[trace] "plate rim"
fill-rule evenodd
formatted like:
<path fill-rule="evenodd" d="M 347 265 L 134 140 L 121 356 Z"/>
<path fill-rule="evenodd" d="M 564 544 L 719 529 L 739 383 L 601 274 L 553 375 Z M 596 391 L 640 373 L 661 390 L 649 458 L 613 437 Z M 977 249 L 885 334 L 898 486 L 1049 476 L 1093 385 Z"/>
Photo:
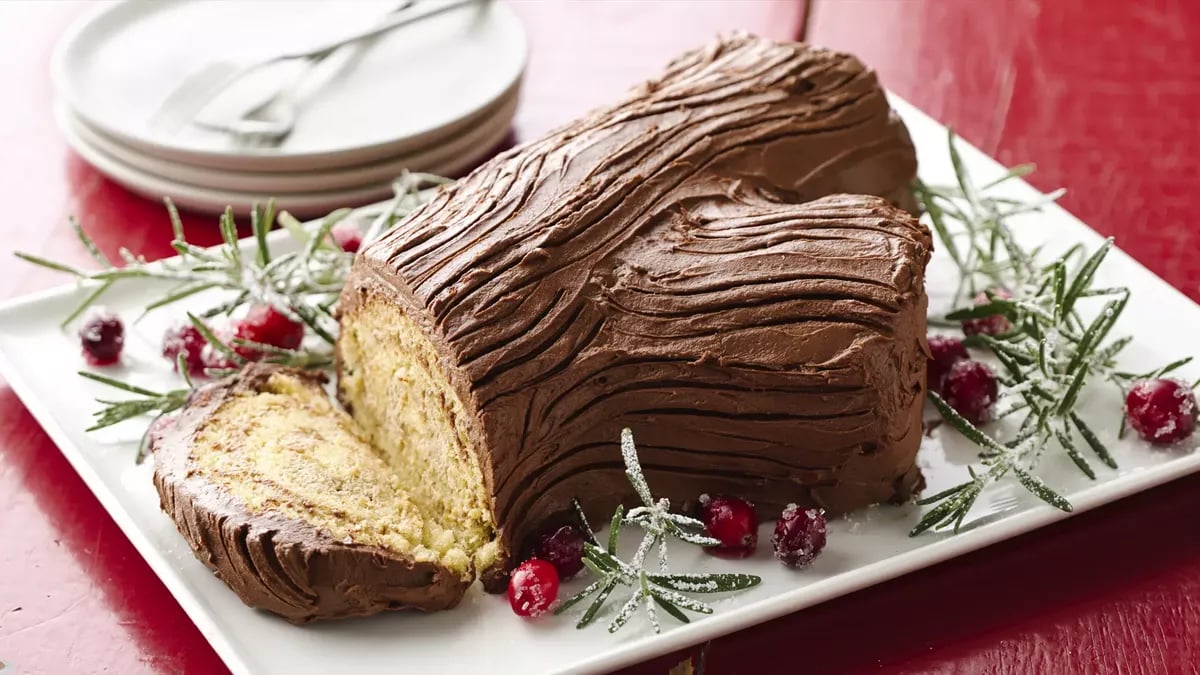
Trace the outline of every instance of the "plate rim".
<path fill-rule="evenodd" d="M 226 207 L 233 207 L 235 214 L 246 214 L 254 203 L 274 199 L 278 207 L 300 217 L 319 216 L 341 207 L 362 205 L 384 198 L 392 193 L 394 179 L 402 172 L 398 169 L 388 179 L 350 187 L 330 190 L 305 190 L 294 192 L 270 191 L 247 192 L 199 186 L 157 175 L 131 165 L 86 142 L 62 115 L 70 114 L 65 108 L 61 115 L 55 110 L 56 122 L 69 147 L 98 172 L 144 198 L 156 200 L 168 195 L 178 206 L 188 210 L 210 215 L 223 213 Z M 478 150 L 460 156 L 444 166 L 433 167 L 433 172 L 454 175 L 485 159 L 498 148 L 511 131 L 511 122 L 488 129 L 474 146 Z"/>
<path fill-rule="evenodd" d="M 167 195 L 178 205 L 192 211 L 208 214 L 220 214 L 229 205 L 239 214 L 247 212 L 253 203 L 273 198 L 280 207 L 300 216 L 322 215 L 337 208 L 360 205 L 383 198 L 392 193 L 394 179 L 403 171 L 398 168 L 386 179 L 333 190 L 302 190 L 291 192 L 268 190 L 249 192 L 207 187 L 179 181 L 133 166 L 86 141 L 62 116 L 71 114 L 65 110 L 61 115 L 56 111 L 56 122 L 69 147 L 98 172 L 128 189 L 148 199 L 156 200 Z M 498 148 L 511 131 L 511 121 L 485 129 L 479 138 L 472 138 L 474 151 L 469 150 L 439 166 L 429 168 L 433 173 L 455 175 L 485 159 Z"/>
<path fill-rule="evenodd" d="M 391 181 L 405 169 L 445 175 L 484 158 L 510 130 L 520 96 L 511 95 L 500 101 L 479 123 L 414 152 L 358 165 L 308 171 L 264 171 L 220 169 L 169 161 L 157 156 L 148 155 L 93 127 L 62 101 L 55 102 L 54 115 L 57 126 L 74 150 L 82 145 L 134 171 L 185 186 L 238 194 L 253 193 L 285 194 L 342 191 Z M 218 185 L 222 182 L 242 185 L 241 189 Z M 272 186 L 290 184 L 286 189 Z"/>

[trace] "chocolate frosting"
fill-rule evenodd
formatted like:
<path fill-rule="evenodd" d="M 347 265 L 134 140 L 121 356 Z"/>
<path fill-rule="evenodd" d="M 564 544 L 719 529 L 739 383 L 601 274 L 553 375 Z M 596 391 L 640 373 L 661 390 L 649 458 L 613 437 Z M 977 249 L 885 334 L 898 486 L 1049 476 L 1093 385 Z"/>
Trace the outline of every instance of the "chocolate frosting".
<path fill-rule="evenodd" d="M 255 363 L 236 375 L 196 390 L 179 416 L 153 428 L 150 441 L 154 459 L 154 480 L 163 510 L 171 517 L 199 560 L 215 572 L 247 605 L 271 611 L 294 623 L 373 614 L 383 610 L 409 608 L 435 610 L 451 608 L 459 602 L 470 582 L 436 565 L 378 547 L 343 543 L 306 523 L 269 512 L 254 512 L 192 468 L 193 435 L 223 402 L 240 392 L 258 391 L 273 373 L 282 371 L 320 387 L 325 376 Z"/>
<path fill-rule="evenodd" d="M 472 417 L 470 434 L 481 459 L 504 549 L 509 552 L 578 497 L 591 518 L 605 518 L 618 501 L 633 502 L 616 444 L 622 427 L 632 427 L 652 490 L 681 507 L 707 492 L 747 497 L 772 518 L 789 502 L 841 512 L 877 502 L 908 499 L 923 483 L 914 461 L 920 438 L 926 352 L 924 270 L 932 247 L 929 232 L 907 213 L 873 194 L 912 210 L 908 187 L 917 170 L 913 146 L 872 73 L 851 55 L 738 35 L 681 56 L 660 78 L 635 88 L 623 101 L 496 158 L 448 188 L 357 257 L 342 299 L 345 322 L 360 302 L 396 302 L 420 325 L 440 352 L 440 365 Z"/>

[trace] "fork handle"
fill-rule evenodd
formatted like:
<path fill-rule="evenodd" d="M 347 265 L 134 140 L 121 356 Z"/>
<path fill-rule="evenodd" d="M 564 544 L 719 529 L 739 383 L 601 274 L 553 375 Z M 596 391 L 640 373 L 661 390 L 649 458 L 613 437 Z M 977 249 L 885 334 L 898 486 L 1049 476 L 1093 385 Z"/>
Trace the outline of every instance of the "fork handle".
<path fill-rule="evenodd" d="M 422 3 L 415 1 L 397 12 L 390 13 L 387 18 L 371 27 L 320 45 L 316 47 L 280 55 L 269 60 L 272 62 L 291 59 L 321 57 L 343 46 L 382 34 L 402 26 L 417 22 L 470 4 L 481 4 L 489 0 L 455 0 L 434 5 L 428 2 Z M 421 11 L 413 9 L 414 5 L 419 8 L 421 4 L 430 5 L 429 9 Z"/>

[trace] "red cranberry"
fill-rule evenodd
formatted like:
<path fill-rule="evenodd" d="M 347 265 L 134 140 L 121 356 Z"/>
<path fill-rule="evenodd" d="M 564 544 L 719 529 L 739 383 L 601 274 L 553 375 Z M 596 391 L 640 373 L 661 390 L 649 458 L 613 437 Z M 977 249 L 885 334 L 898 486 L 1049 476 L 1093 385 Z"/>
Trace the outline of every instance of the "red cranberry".
<path fill-rule="evenodd" d="M 287 349 L 297 349 L 303 340 L 305 329 L 304 324 L 290 319 L 285 315 L 268 305 L 253 305 L 245 317 L 235 323 L 235 337 L 245 340 Z M 246 347 L 234 348 L 241 356 L 254 361 L 262 356 L 254 350 Z"/>
<path fill-rule="evenodd" d="M 990 335 L 1000 335 L 1012 331 L 1012 325 L 1008 318 L 999 314 L 989 316 L 964 320 L 962 327 L 963 332 L 967 335 L 985 334 Z M 987 304 L 991 302 L 986 293 L 980 292 L 974 299 L 974 304 L 978 306 Z M 1008 299 L 1012 297 L 1010 293 L 1003 289 L 991 289 L 991 293 L 995 298 Z"/>
<path fill-rule="evenodd" d="M 967 351 L 960 340 L 952 337 L 935 335 L 927 338 L 931 356 L 927 363 L 927 381 L 929 390 L 940 393 L 947 373 L 956 361 L 969 359 Z"/>
<path fill-rule="evenodd" d="M 115 364 L 119 359 L 123 348 L 124 338 L 124 329 L 121 320 L 113 313 L 103 307 L 97 307 L 87 311 L 78 334 L 80 339 L 83 355 L 88 364 L 94 366 L 105 366 Z"/>
<path fill-rule="evenodd" d="M 826 543 L 826 519 L 822 509 L 801 509 L 795 504 L 789 504 L 777 521 L 772 541 L 775 557 L 788 567 L 807 567 L 819 555 Z"/>
<path fill-rule="evenodd" d="M 357 253 L 363 242 L 363 234 L 357 225 L 347 221 L 343 221 L 338 223 L 331 228 L 330 233 L 335 243 L 344 251 L 351 253 Z"/>
<path fill-rule="evenodd" d="M 548 611 L 558 596 L 559 578 L 554 566 L 549 562 L 533 558 L 519 565 L 511 574 L 507 593 L 512 610 L 520 617 L 537 617 Z"/>
<path fill-rule="evenodd" d="M 721 545 L 704 548 L 708 553 L 725 558 L 743 558 L 752 554 L 756 548 L 758 519 L 753 504 L 739 498 L 723 496 L 710 497 L 702 494 L 700 501 L 702 509 L 701 518 L 708 535 L 721 541 Z"/>
<path fill-rule="evenodd" d="M 545 533 L 539 538 L 535 556 L 550 563 L 556 568 L 559 579 L 569 579 L 580 571 L 584 567 L 582 562 L 584 543 L 584 538 L 579 530 L 571 525 L 564 525 L 551 532 Z"/>
<path fill-rule="evenodd" d="M 1190 387 L 1175 379 L 1141 380 L 1133 385 L 1126 397 L 1125 410 L 1130 424 L 1137 432 L 1141 438 L 1154 444 L 1168 444 L 1188 438 L 1194 432 L 1197 416 L 1196 399 Z"/>
<path fill-rule="evenodd" d="M 965 360 L 954 363 L 944 380 L 942 396 L 948 405 L 973 424 L 982 424 L 991 420 L 993 406 L 998 397 L 998 385 L 995 375 L 988 366 L 978 361 Z"/>
<path fill-rule="evenodd" d="M 167 330 L 163 337 L 162 350 L 163 356 L 172 362 L 173 367 L 177 368 L 179 355 L 183 354 L 189 374 L 195 375 L 202 374 L 205 366 L 203 356 L 203 350 L 207 343 L 199 329 L 188 321 Z"/>

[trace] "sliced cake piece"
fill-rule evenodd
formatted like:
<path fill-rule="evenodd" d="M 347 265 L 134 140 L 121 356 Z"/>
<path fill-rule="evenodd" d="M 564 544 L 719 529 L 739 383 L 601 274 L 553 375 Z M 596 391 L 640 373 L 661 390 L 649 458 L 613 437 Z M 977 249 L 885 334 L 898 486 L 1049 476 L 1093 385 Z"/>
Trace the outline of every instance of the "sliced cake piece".
<path fill-rule="evenodd" d="M 322 387 L 324 376 L 254 364 L 237 375 L 197 390 L 178 419 L 156 430 L 151 438 L 155 467 L 154 479 L 164 509 L 173 519 L 199 559 L 209 566 L 249 605 L 274 612 L 295 623 L 370 614 L 383 610 L 409 608 L 436 610 L 455 606 L 475 576 L 472 555 L 488 534 L 457 527 L 446 518 L 426 520 L 427 505 L 414 498 L 412 488 L 420 482 L 443 490 L 462 489 L 467 477 L 412 473 L 412 466 L 395 466 L 366 442 L 348 415 L 333 405 Z"/>

